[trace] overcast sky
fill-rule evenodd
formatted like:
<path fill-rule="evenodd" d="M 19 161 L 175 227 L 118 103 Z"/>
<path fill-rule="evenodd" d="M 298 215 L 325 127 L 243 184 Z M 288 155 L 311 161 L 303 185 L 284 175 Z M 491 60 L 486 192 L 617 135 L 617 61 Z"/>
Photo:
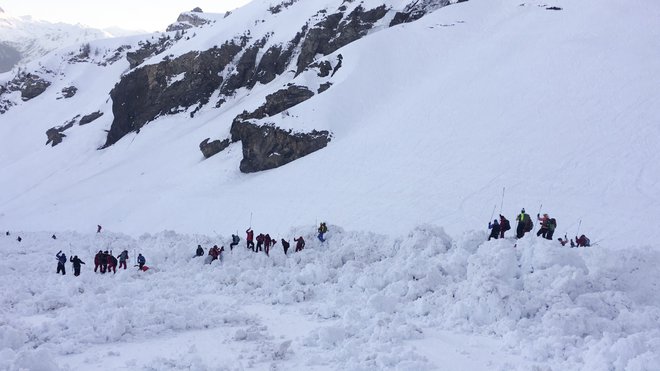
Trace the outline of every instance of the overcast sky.
<path fill-rule="evenodd" d="M 164 30 L 167 25 L 175 21 L 179 13 L 199 7 L 205 12 L 220 13 L 234 9 L 251 1 L 252 0 L 113 0 L 109 1 L 85 0 L 0 0 L 0 8 L 14 16 L 29 15 L 37 19 L 41 19 L 53 22 L 79 23 L 98 28 L 117 26 L 126 29 L 151 31 Z"/>

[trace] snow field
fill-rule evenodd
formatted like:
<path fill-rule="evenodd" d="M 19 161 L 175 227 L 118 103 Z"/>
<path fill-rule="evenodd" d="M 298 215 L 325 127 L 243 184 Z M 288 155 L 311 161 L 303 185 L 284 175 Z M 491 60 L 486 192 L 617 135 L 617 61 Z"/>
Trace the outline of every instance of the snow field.
<path fill-rule="evenodd" d="M 120 369 L 273 369 L 286 368 L 370 370 L 375 369 L 424 370 L 442 368 L 426 349 L 440 344 L 435 335 L 439 329 L 499 339 L 498 354 L 521 358 L 515 363 L 494 359 L 482 369 L 526 369 L 655 370 L 660 364 L 660 294 L 659 252 L 650 249 L 568 248 L 530 235 L 516 242 L 509 239 L 486 242 L 484 232 L 471 232 L 452 240 L 439 226 L 423 225 L 398 239 L 364 232 L 349 232 L 331 224 L 327 244 L 320 244 L 308 227 L 293 229 L 288 235 L 305 235 L 307 250 L 284 257 L 279 241 L 268 257 L 245 250 L 244 241 L 230 253 L 229 238 L 179 234 L 169 231 L 134 238 L 109 232 L 99 234 L 57 233 L 58 240 L 50 240 L 51 233 L 25 233 L 20 244 L 15 241 L 16 233 L 0 238 L 2 297 L 0 303 L 0 369 L 70 369 L 82 362 L 91 370 L 104 367 L 98 354 L 107 354 Z M 126 247 L 133 262 L 136 250 L 146 256 L 149 272 L 139 272 L 134 268 L 110 276 L 93 273 L 93 255 L 99 249 L 112 249 L 116 256 Z M 68 255 L 70 250 L 86 262 L 80 277 L 73 277 L 70 263 L 66 277 L 56 276 L 54 254 L 61 249 Z M 226 246 L 222 263 L 203 266 L 201 258 L 191 258 L 198 243 L 207 249 L 215 243 Z M 140 344 L 144 352 L 137 352 L 129 344 Z"/>

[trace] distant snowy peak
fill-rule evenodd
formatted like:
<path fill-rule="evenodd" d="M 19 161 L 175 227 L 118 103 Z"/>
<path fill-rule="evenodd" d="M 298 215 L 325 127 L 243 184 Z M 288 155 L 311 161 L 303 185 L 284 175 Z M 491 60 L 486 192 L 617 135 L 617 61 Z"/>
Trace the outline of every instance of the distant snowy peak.
<path fill-rule="evenodd" d="M 121 30 L 107 31 L 93 28 L 80 24 L 53 23 L 34 19 L 30 16 L 17 17 L 3 11 L 0 14 L 0 73 L 11 70 L 15 65 L 32 61 L 56 49 L 74 44 L 87 42 L 93 40 L 138 33 L 130 31 Z"/>

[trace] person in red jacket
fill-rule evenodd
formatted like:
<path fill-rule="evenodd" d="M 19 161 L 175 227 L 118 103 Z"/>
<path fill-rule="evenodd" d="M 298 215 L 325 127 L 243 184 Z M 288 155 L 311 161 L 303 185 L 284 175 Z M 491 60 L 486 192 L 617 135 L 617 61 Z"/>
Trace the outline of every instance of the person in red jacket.
<path fill-rule="evenodd" d="M 256 246 L 255 252 L 263 251 L 263 246 L 265 238 L 265 237 L 261 232 L 256 238 L 257 243 Z"/>
<path fill-rule="evenodd" d="M 541 236 L 546 239 L 546 235 L 548 231 L 548 224 L 550 219 L 547 213 L 544 213 L 542 218 L 538 213 L 537 216 L 537 220 L 539 220 L 541 225 L 541 227 L 537 233 L 537 237 Z"/>
<path fill-rule="evenodd" d="M 590 245 L 590 241 L 584 234 L 579 237 L 578 239 L 577 235 L 575 239 L 576 241 L 577 247 L 589 247 Z"/>
<path fill-rule="evenodd" d="M 303 250 L 305 245 L 305 242 L 302 236 L 301 235 L 298 239 L 294 238 L 294 241 L 297 243 L 296 246 L 295 252 L 298 252 Z"/>
<path fill-rule="evenodd" d="M 95 265 L 94 272 L 97 272 L 97 268 L 98 269 L 101 267 L 101 273 L 104 273 L 104 271 L 101 266 L 101 259 L 103 258 L 103 253 L 100 249 L 99 251 L 95 256 L 94 261 Z"/>
<path fill-rule="evenodd" d="M 510 223 L 508 219 L 507 219 L 502 215 L 501 214 L 499 215 L 500 219 L 500 238 L 504 238 L 504 236 L 505 232 L 511 229 Z"/>
<path fill-rule="evenodd" d="M 267 256 L 269 256 L 269 252 L 271 245 L 272 241 L 270 235 L 268 234 L 267 233 L 264 237 L 264 252 L 265 252 Z"/>
<path fill-rule="evenodd" d="M 254 231 L 250 228 L 249 227 L 246 231 L 247 236 L 246 237 L 246 243 L 247 248 L 253 250 L 253 252 L 255 247 L 254 242 Z"/>

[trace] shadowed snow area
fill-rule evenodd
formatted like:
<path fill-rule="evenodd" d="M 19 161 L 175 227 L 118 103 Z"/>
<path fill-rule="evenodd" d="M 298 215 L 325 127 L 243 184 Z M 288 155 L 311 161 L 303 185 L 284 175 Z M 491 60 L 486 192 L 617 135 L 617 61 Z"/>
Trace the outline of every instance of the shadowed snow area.
<path fill-rule="evenodd" d="M 119 370 L 210 370 L 269 369 L 367 370 L 380 369 L 424 370 L 441 369 L 446 365 L 477 370 L 546 369 L 651 370 L 660 364 L 660 330 L 656 324 L 660 315 L 660 253 L 651 249 L 609 250 L 596 247 L 573 249 L 530 236 L 518 241 L 507 239 L 486 242 L 484 233 L 471 233 L 452 240 L 440 227 L 422 226 L 397 239 L 365 232 L 349 232 L 331 224 L 327 242 L 321 245 L 307 227 L 289 231 L 289 235 L 303 235 L 308 242 L 305 251 L 285 256 L 278 243 L 268 256 L 249 252 L 242 243 L 232 251 L 225 251 L 223 261 L 205 265 L 202 258 L 193 258 L 196 244 L 228 246 L 229 238 L 188 235 L 166 232 L 134 238 L 116 233 L 87 234 L 59 233 L 56 241 L 47 233 L 24 233 L 20 244 L 11 236 L 0 237 L 0 280 L 2 287 L 0 334 L 0 369 L 74 369 L 99 370 L 109 367 Z M 129 269 L 103 275 L 93 273 L 93 254 L 100 249 L 128 250 L 132 262 L 139 251 L 147 258 L 148 272 L 139 272 L 129 263 Z M 55 253 L 60 249 L 85 260 L 81 276 L 55 276 Z"/>

